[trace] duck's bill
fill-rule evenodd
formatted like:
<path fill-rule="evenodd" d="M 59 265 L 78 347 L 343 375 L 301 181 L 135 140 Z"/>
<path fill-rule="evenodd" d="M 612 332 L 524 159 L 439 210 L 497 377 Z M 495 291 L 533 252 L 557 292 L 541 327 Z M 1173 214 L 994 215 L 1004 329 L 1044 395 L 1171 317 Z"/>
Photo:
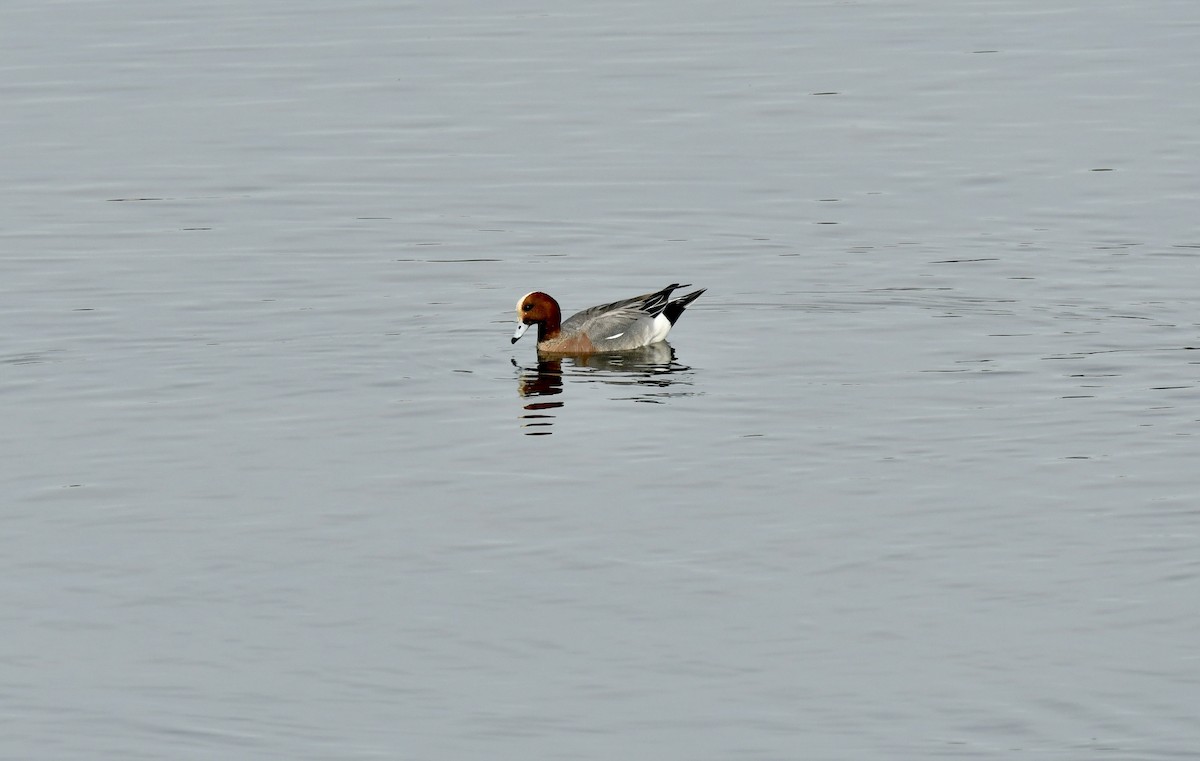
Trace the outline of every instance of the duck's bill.
<path fill-rule="evenodd" d="M 512 343 L 515 344 L 519 340 L 529 327 L 529 324 L 523 323 L 519 323 L 517 328 L 512 338 Z"/>

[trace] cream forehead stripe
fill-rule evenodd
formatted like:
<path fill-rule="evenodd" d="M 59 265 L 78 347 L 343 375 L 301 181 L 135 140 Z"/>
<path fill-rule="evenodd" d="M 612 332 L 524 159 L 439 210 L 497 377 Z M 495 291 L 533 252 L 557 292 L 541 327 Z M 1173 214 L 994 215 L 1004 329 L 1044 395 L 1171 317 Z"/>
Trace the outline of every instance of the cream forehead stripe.
<path fill-rule="evenodd" d="M 525 299 L 530 296 L 534 292 L 529 292 L 520 298 L 517 302 L 515 307 L 517 311 L 520 311 L 521 306 Z"/>

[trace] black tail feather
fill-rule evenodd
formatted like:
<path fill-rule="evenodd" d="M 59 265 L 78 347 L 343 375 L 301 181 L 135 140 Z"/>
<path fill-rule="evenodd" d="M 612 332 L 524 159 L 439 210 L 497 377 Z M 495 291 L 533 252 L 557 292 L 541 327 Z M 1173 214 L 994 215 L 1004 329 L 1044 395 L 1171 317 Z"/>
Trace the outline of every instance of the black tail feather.
<path fill-rule="evenodd" d="M 659 291 L 652 294 L 647 295 L 639 308 L 643 311 L 655 316 L 664 310 L 667 306 L 672 292 L 676 289 L 688 286 L 674 283 Z"/>
<path fill-rule="evenodd" d="M 674 325 L 688 305 L 707 290 L 703 288 L 679 298 L 667 304 L 662 313 L 666 316 L 672 325 Z M 673 287 L 687 287 L 686 285 Z"/>

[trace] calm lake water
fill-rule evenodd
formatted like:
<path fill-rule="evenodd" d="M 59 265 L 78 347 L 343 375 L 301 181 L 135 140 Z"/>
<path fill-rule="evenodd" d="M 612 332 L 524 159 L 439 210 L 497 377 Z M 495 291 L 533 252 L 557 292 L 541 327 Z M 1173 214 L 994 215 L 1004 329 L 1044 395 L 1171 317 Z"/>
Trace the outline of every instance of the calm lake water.
<path fill-rule="evenodd" d="M 0 759 L 780 759 L 1195 759 L 1200 745 L 1200 6 L 1192 0 L 604 3 L 12 2 L 3 11 L 0 219 Z M 555 294 L 568 312 L 677 282 L 708 288 L 661 347 L 626 358 L 539 364 L 530 339 L 510 345 L 516 298 L 536 288 Z"/>

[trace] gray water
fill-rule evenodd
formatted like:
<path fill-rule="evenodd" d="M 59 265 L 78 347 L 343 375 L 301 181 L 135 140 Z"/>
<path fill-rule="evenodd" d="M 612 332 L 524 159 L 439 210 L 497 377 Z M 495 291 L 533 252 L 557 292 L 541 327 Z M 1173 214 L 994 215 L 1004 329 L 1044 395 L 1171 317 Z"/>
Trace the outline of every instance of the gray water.
<path fill-rule="evenodd" d="M 11 2 L 0 26 L 0 414 L 0 757 L 7 759 L 1194 759 L 1200 751 L 1200 317 L 1200 8 L 1193 0 L 603 3 Z M 538 365 L 531 339 L 510 345 L 516 298 L 536 288 L 555 294 L 568 312 L 674 283 L 708 287 L 660 349 L 625 359 Z"/>

